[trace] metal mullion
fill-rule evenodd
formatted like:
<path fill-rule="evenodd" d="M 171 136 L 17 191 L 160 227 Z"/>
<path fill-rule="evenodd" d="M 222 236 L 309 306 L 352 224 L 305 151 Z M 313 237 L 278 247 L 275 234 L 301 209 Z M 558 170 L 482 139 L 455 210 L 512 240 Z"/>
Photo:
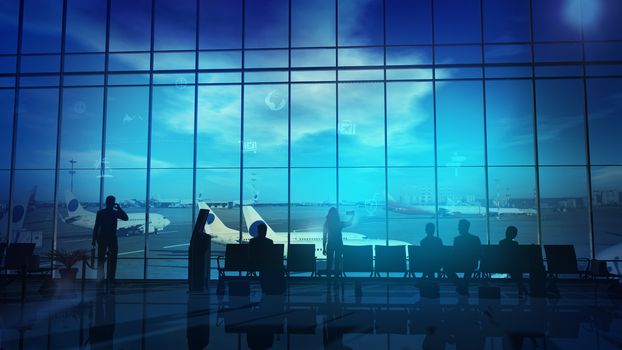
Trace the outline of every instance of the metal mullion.
<path fill-rule="evenodd" d="M 111 8 L 111 0 L 107 0 L 106 25 L 105 51 L 104 62 L 104 76 L 102 110 L 102 141 L 99 168 L 100 166 L 100 182 L 99 205 L 100 210 L 104 201 L 104 188 L 105 184 L 103 172 L 106 168 L 101 166 L 104 164 L 106 153 L 107 125 L 108 92 L 109 60 L 110 36 Z"/>
<path fill-rule="evenodd" d="M 144 249 L 143 255 L 144 261 L 143 279 L 147 279 L 148 269 L 148 248 L 149 226 L 150 202 L 151 180 L 151 157 L 152 135 L 152 129 L 153 91 L 153 83 L 154 51 L 154 38 L 155 16 L 155 0 L 151 0 L 150 36 L 150 63 L 148 108 L 148 134 L 147 157 L 146 197 L 145 224 Z"/>
<path fill-rule="evenodd" d="M 434 68 L 436 64 L 436 59 L 435 50 L 436 46 L 435 41 L 435 13 L 434 0 L 430 0 L 431 6 L 431 24 L 432 46 L 432 84 L 433 106 L 433 122 L 434 144 L 434 178 L 435 200 L 435 213 L 436 235 L 439 236 L 439 214 L 438 216 L 439 206 L 438 204 L 439 200 L 438 171 L 438 156 L 437 133 L 437 114 L 436 91 L 436 68 Z"/>
<path fill-rule="evenodd" d="M 490 211 L 489 207 L 490 203 L 489 196 L 489 177 L 488 162 L 487 121 L 486 76 L 485 62 L 484 43 L 484 9 L 483 0 L 480 0 L 480 42 L 482 65 L 482 92 L 483 114 L 484 147 L 484 163 L 485 185 L 485 199 L 486 221 L 486 236 L 487 244 L 490 245 Z"/>
<path fill-rule="evenodd" d="M 242 0 L 242 20 L 241 43 L 242 47 L 241 49 L 242 53 L 241 58 L 241 79 L 240 86 L 241 92 L 240 105 L 241 109 L 240 114 L 240 166 L 239 173 L 240 177 L 239 186 L 239 197 L 240 201 L 239 216 L 239 221 L 238 225 L 239 231 L 239 241 L 241 244 L 243 237 L 242 227 L 244 198 L 243 190 L 244 168 L 244 115 L 245 93 L 245 73 L 244 69 L 245 65 L 245 53 L 246 9 L 246 0 Z"/>
<path fill-rule="evenodd" d="M 200 14 L 200 0 L 196 0 L 195 33 L 195 73 L 194 96 L 194 110 L 193 129 L 194 127 L 193 136 L 193 156 L 192 179 L 192 222 L 194 222 L 196 217 L 196 211 L 197 205 L 196 201 L 197 183 L 197 161 L 198 117 L 198 86 L 199 88 L 198 80 L 199 52 L 198 54 L 199 46 L 199 36 Z"/>
<path fill-rule="evenodd" d="M 339 63 L 338 48 L 339 16 L 339 0 L 335 0 L 335 71 L 335 137 L 336 135 L 335 143 L 335 147 L 336 151 L 335 156 L 336 189 L 336 207 L 339 211 L 340 204 L 340 200 L 339 196 L 340 192 L 339 183 L 339 97 Z"/>
<path fill-rule="evenodd" d="M 386 245 L 389 246 L 389 223 L 388 216 L 389 218 L 388 199 L 388 162 L 387 127 L 388 129 L 387 120 L 387 71 L 386 67 L 387 55 L 387 51 L 386 46 L 387 42 L 386 33 L 386 0 L 383 0 L 383 64 L 384 68 L 383 73 L 383 100 L 384 124 L 384 167 L 385 179 L 384 183 L 385 187 L 385 233 Z"/>
<path fill-rule="evenodd" d="M 7 237 L 7 245 L 10 241 L 10 237 L 12 232 L 13 205 L 14 186 L 15 178 L 16 151 L 17 139 L 19 108 L 20 84 L 21 59 L 22 53 L 23 29 L 24 5 L 24 0 L 20 0 L 17 40 L 16 57 L 16 75 L 14 91 L 13 118 L 12 140 L 11 151 L 11 160 L 9 180 L 8 212 Z"/>
<path fill-rule="evenodd" d="M 61 41 L 60 60 L 60 71 L 57 110 L 56 150 L 55 159 L 55 169 L 53 195 L 53 212 L 52 246 L 51 269 L 54 270 L 55 251 L 57 246 L 58 226 L 58 189 L 59 183 L 61 143 L 62 129 L 62 119 L 64 88 L 64 62 L 66 41 L 67 9 L 67 0 L 63 0 L 62 5 Z"/>
<path fill-rule="evenodd" d="M 582 70 L 583 101 L 584 107 L 584 135 L 586 164 L 587 188 L 588 193 L 587 198 L 588 209 L 589 227 L 590 258 L 595 259 L 595 239 L 593 207 L 592 192 L 592 180 L 591 161 L 590 146 L 589 123 L 589 109 L 587 93 L 586 64 L 584 34 L 583 11 L 583 0 L 580 3 L 581 16 L 580 23 Z"/>
<path fill-rule="evenodd" d="M 291 240 L 291 49 L 292 45 L 291 38 L 291 19 L 292 13 L 291 9 L 293 1 L 289 0 L 288 5 L 288 105 L 288 153 L 287 182 L 288 185 L 287 190 L 287 200 L 288 204 L 287 209 L 287 220 L 288 226 L 287 243 L 289 247 Z"/>
<path fill-rule="evenodd" d="M 542 220 L 540 194 L 540 178 L 539 153 L 538 140 L 537 109 L 536 88 L 535 65 L 534 42 L 533 11 L 533 0 L 529 0 L 530 27 L 530 31 L 531 67 L 532 75 L 531 79 L 532 83 L 532 102 L 533 122 L 534 134 L 533 132 L 534 148 L 534 157 L 535 179 L 535 200 L 537 216 L 536 227 L 536 240 L 538 245 L 542 245 L 541 218 Z"/>

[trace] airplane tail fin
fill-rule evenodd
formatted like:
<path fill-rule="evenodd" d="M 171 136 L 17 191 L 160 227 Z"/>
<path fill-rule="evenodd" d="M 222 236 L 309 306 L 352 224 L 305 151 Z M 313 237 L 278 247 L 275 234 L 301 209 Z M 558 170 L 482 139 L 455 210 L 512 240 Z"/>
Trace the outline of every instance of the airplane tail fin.
<path fill-rule="evenodd" d="M 243 213 L 247 228 L 249 233 L 253 237 L 257 235 L 257 226 L 262 223 L 267 226 L 267 237 L 275 236 L 275 232 L 273 230 L 257 212 L 252 206 L 246 205 L 243 208 Z"/>
<path fill-rule="evenodd" d="M 28 196 L 19 196 L 14 200 L 13 207 L 11 224 L 12 232 L 19 231 L 23 229 L 24 224 L 27 213 L 30 206 L 34 202 L 34 198 L 36 194 L 37 189 L 36 185 Z M 0 213 L 0 234 L 2 242 L 6 242 L 8 237 L 12 243 L 14 239 L 13 234 L 8 235 L 8 229 L 9 211 L 7 208 L 6 212 Z"/>
<path fill-rule="evenodd" d="M 68 189 L 65 193 L 65 202 L 69 219 L 90 213 L 84 209 L 80 203 L 75 197 L 73 193 Z"/>
<path fill-rule="evenodd" d="M 237 238 L 239 235 L 239 231 L 230 228 L 226 226 L 211 208 L 204 202 L 200 201 L 198 204 L 199 209 L 206 209 L 210 210 L 205 228 L 205 232 L 209 234 L 217 236 L 221 235 L 234 234 Z"/>

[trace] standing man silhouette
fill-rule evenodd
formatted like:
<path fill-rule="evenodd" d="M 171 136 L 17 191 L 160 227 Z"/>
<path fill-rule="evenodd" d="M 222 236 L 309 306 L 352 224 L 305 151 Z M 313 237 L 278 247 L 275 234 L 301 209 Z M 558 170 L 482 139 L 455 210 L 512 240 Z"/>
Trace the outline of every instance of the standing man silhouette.
<path fill-rule="evenodd" d="M 98 247 L 97 276 L 98 281 L 103 281 L 103 269 L 107 253 L 108 259 L 107 272 L 106 276 L 109 287 L 113 287 L 116 271 L 118 250 L 117 231 L 117 220 L 128 221 L 128 216 L 116 202 L 115 196 L 108 196 L 105 201 L 106 207 L 97 212 L 93 233 L 92 245 Z"/>

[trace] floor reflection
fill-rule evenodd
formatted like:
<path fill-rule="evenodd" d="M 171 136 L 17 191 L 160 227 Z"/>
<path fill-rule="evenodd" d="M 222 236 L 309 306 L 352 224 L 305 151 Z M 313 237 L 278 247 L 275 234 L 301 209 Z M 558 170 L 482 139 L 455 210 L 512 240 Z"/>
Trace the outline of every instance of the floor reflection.
<path fill-rule="evenodd" d="M 607 284 L 579 283 L 561 283 L 561 299 L 533 298 L 519 299 L 512 285 L 501 285 L 501 299 L 478 299 L 476 285 L 470 297 L 457 298 L 452 285 L 442 285 L 440 298 L 423 298 L 411 283 L 385 285 L 379 281 L 362 283 L 361 293 L 355 293 L 354 285 L 325 285 L 321 283 L 300 283 L 290 286 L 286 295 L 263 295 L 258 285 L 251 284 L 248 293 L 223 286 L 226 293 L 218 295 L 216 283 L 210 286 L 209 293 L 188 294 L 184 283 L 126 283 L 116 288 L 114 293 L 104 293 L 91 286 L 83 296 L 78 293 L 58 293 L 50 298 L 32 293 L 23 306 L 8 290 L 2 298 L 0 349 L 229 349 L 511 349 L 622 349 L 622 317 L 619 298 L 607 293 Z"/>

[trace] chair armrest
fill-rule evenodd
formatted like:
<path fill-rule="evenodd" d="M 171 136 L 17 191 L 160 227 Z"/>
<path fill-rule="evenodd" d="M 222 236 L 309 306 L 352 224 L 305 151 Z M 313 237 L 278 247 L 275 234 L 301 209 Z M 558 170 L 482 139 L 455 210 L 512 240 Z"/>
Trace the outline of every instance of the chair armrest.
<path fill-rule="evenodd" d="M 218 255 L 217 258 L 217 269 L 220 270 L 221 270 L 220 260 L 222 256 L 220 255 Z"/>

